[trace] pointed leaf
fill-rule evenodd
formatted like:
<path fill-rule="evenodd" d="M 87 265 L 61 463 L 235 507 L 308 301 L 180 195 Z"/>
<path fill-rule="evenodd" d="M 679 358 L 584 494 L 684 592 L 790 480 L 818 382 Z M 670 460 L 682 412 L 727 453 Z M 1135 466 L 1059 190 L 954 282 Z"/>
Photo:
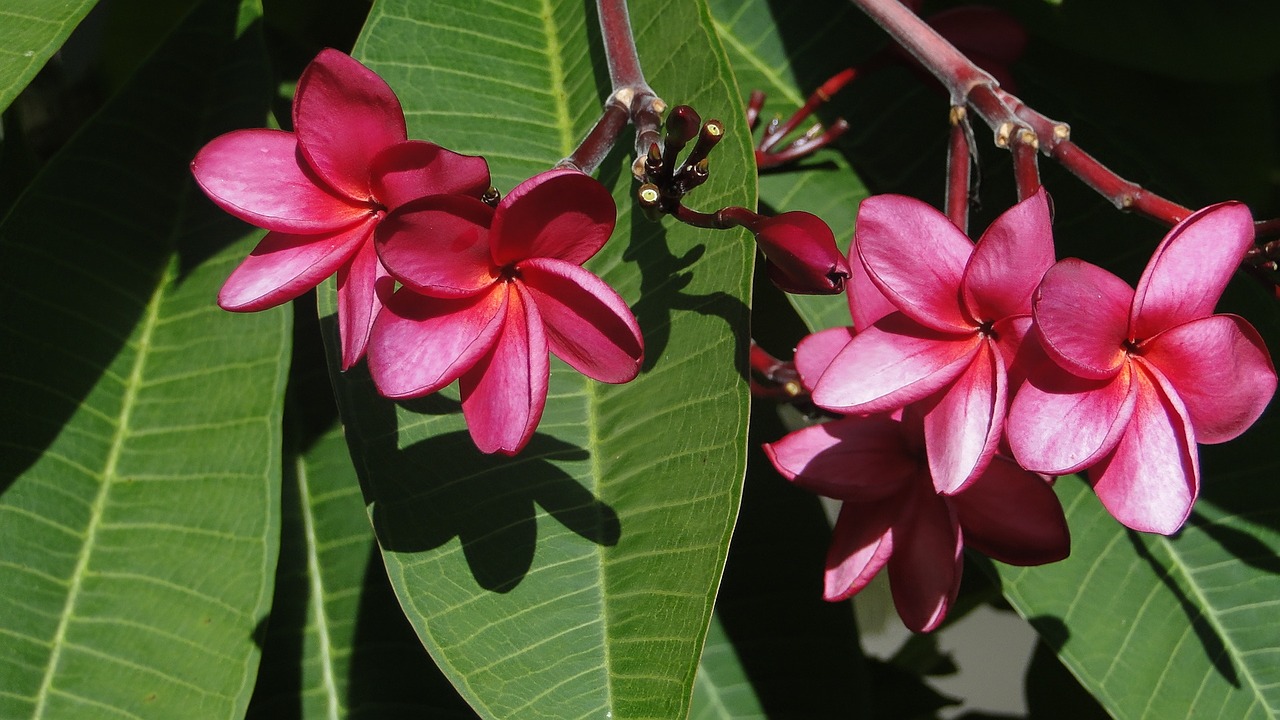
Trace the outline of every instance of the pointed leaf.
<path fill-rule="evenodd" d="M 0 111 L 5 110 L 58 49 L 88 12 L 96 5 L 97 0 L 32 0 L 0 9 Z"/>

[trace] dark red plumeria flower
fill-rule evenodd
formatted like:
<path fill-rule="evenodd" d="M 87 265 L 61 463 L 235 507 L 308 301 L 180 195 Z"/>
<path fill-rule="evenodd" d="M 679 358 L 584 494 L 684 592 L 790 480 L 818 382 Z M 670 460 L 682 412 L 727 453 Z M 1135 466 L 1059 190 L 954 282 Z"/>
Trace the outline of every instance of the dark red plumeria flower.
<path fill-rule="evenodd" d="M 604 245 L 615 225 L 616 208 L 609 192 L 602 184 L 577 171 L 560 169 L 542 173 L 520 184 L 494 209 L 475 199 L 458 195 L 430 197 L 401 206 L 389 214 L 377 230 L 376 248 L 388 272 L 404 286 L 385 298 L 386 306 L 372 328 L 368 363 L 375 385 L 389 398 L 426 396 L 460 379 L 463 412 L 473 439 L 481 451 L 515 454 L 527 444 L 543 413 L 549 376 L 548 351 L 592 379 L 613 383 L 627 382 L 637 376 L 644 351 L 638 324 L 625 302 L 606 282 L 580 266 Z"/>
<path fill-rule="evenodd" d="M 819 218 L 803 211 L 793 211 L 774 216 L 759 216 L 758 220 L 748 225 L 767 261 L 766 270 L 771 281 L 781 289 L 791 294 L 837 294 L 843 291 L 845 281 L 850 277 L 849 264 L 836 246 L 832 230 Z"/>
<path fill-rule="evenodd" d="M 478 197 L 489 188 L 489 171 L 483 158 L 460 155 L 426 142 L 408 140 L 402 106 L 386 82 L 351 57 L 332 49 L 320 52 L 299 79 L 293 107 L 294 133 L 268 129 L 239 130 L 217 137 L 202 148 L 190 166 L 198 184 L 218 206 L 238 218 L 270 231 L 244 262 L 231 274 L 218 295 L 219 306 L 232 311 L 258 311 L 290 301 L 337 272 L 339 321 L 344 369 L 356 363 L 364 352 L 370 328 L 381 305 L 374 289 L 377 278 L 383 275 L 372 244 L 374 229 L 388 211 L 412 199 L 443 193 L 461 193 Z"/>

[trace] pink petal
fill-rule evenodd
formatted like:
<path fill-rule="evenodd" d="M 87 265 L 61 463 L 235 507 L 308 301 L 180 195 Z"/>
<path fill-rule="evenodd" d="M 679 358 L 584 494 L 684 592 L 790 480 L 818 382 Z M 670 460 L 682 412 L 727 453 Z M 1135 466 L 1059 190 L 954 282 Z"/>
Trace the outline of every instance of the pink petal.
<path fill-rule="evenodd" d="M 930 632 L 942 622 L 958 591 L 963 565 L 960 525 L 948 504 L 927 486 L 918 490 L 913 511 L 892 527 L 893 551 L 888 566 L 892 594 L 897 611 L 906 626 L 914 632 Z"/>
<path fill-rule="evenodd" d="M 802 339 L 795 350 L 794 359 L 796 369 L 805 387 L 811 389 L 815 387 L 820 377 L 834 359 L 853 337 L 852 328 L 841 327 L 827 329 L 809 335 Z"/>
<path fill-rule="evenodd" d="M 1034 367 L 1012 402 L 1006 422 L 1006 433 L 1011 450 L 1019 463 L 1028 470 L 1053 475 L 1069 474 L 1090 466 L 1115 447 L 1135 411 L 1136 391 L 1128 365 L 1111 380 L 1088 380 L 1076 377 L 1058 369 L 1051 361 L 1045 359 Z"/>
<path fill-rule="evenodd" d="M 344 53 L 325 48 L 305 69 L 298 81 L 293 110 L 294 126 L 302 153 L 320 176 L 333 187 L 357 200 L 369 200 L 373 197 L 370 170 L 373 159 L 383 149 L 408 139 L 401 105 L 390 87 L 375 73 Z"/>
<path fill-rule="evenodd" d="M 1048 204 L 1043 186 L 1032 196 L 1018 203 L 1000 215 L 983 234 L 966 268 L 962 287 L 966 303 L 975 320 L 994 321 L 1010 316 L 1030 313 L 1032 295 L 1045 273 L 1054 263 L 1054 249 Z"/>
<path fill-rule="evenodd" d="M 1060 261 L 1047 271 L 1037 291 L 1033 305 L 1035 322 L 1042 345 L 1047 353 L 1065 369 L 1084 378 L 1101 379 L 1114 376 L 1126 357 L 1123 344 L 1128 337 L 1127 315 L 1134 291 L 1116 276 L 1094 265 L 1073 258 Z"/>
<path fill-rule="evenodd" d="M 1227 202 L 1208 207 L 1194 213 L 1172 229 L 1157 249 L 1138 283 L 1131 315 L 1131 337 L 1145 339 L 1174 326 L 1211 314 L 1228 282 L 1254 238 L 1253 220 L 1248 207 L 1238 202 Z"/>
<path fill-rule="evenodd" d="M 1045 357 L 1043 349 L 1039 346 L 1039 342 L 1032 331 L 1033 323 L 1031 315 L 1013 315 L 998 321 L 992 326 L 999 355 L 1006 369 L 1008 396 L 1012 397 L 1025 380 L 1027 371 L 1028 357 L 1034 352 L 1040 357 Z"/>
<path fill-rule="evenodd" d="M 948 335 L 920 326 L 900 313 L 895 313 L 855 336 L 838 355 L 822 375 L 813 391 L 813 401 L 820 407 L 838 413 L 868 414 L 891 411 L 925 398 L 948 384 L 962 372 L 981 345 L 981 338 L 975 334 L 964 336 Z"/>
<path fill-rule="evenodd" d="M 231 274 L 219 292 L 218 303 L 223 309 L 240 312 L 258 311 L 290 301 L 316 286 L 348 262 L 373 233 L 375 222 L 373 217 L 355 227 L 324 235 L 293 235 L 275 232 L 268 233 L 257 246 Z"/>
<path fill-rule="evenodd" d="M 484 292 L 497 280 L 498 274 L 490 259 L 488 226 L 493 214 L 492 209 L 477 199 L 458 195 L 435 195 L 403 205 L 387 215 L 379 225 L 376 240 L 377 252 L 388 272 L 398 280 L 420 294 L 438 297 L 464 297 Z"/>
<path fill-rule="evenodd" d="M 616 221 L 616 207 L 609 191 L 600 183 L 589 176 L 575 170 L 561 169 L 542 173 L 521 183 L 499 203 L 492 225 L 494 261 L 501 266 L 534 257 L 550 257 L 580 265 L 595 254 L 610 237 Z"/>
<path fill-rule="evenodd" d="M 298 153 L 296 138 L 292 133 L 266 129 L 233 131 L 213 139 L 202 148 L 191 163 L 191 170 L 198 185 L 220 208 L 241 220 L 272 231 L 300 234 L 327 233 L 346 228 L 370 216 L 371 208 L 333 193 L 306 167 Z"/>
<path fill-rule="evenodd" d="M 505 316 L 508 292 L 505 286 L 497 285 L 488 293 L 461 299 L 445 299 L 423 296 L 403 288 L 387 299 L 386 307 L 377 316 L 369 339 L 368 366 L 376 386 L 384 396 L 395 398 L 417 397 L 434 392 L 450 384 L 477 363 L 496 343 Z"/>
<path fill-rule="evenodd" d="M 515 455 L 527 444 L 539 422 L 545 405 L 549 378 L 548 352 L 541 319 L 533 301 L 525 295 L 518 283 L 507 283 L 508 300 L 500 334 L 492 348 L 475 366 L 462 375 L 460 383 L 463 412 L 473 441 L 482 452 Z"/>
<path fill-rule="evenodd" d="M 855 248 L 872 281 L 890 302 L 909 317 L 925 326 L 939 331 L 960 332 L 971 329 L 973 324 L 962 314 L 960 307 L 960 286 L 965 267 L 974 249 L 972 242 L 943 215 L 929 205 L 913 198 L 894 195 L 878 195 L 866 199 L 860 204 L 855 233 Z"/>
<path fill-rule="evenodd" d="M 346 370 L 353 366 L 364 354 L 374 320 L 383 305 L 375 291 L 378 278 L 387 276 L 377 257 L 372 239 L 363 243 L 350 262 L 339 268 L 337 275 L 337 303 L 340 337 L 342 348 L 342 369 Z"/>
<path fill-rule="evenodd" d="M 1062 507 L 1051 486 L 1038 476 L 1021 468 L 1003 457 L 996 457 L 981 476 L 961 493 L 951 496 L 949 500 L 959 519 L 965 544 L 999 561 L 1018 566 L 1038 565 L 1065 559 L 1070 551 L 1069 531 Z"/>
<path fill-rule="evenodd" d="M 487 163 L 483 157 L 461 155 L 427 142 L 410 140 L 383 149 L 372 161 L 371 170 L 374 193 L 379 202 L 390 210 L 413 200 L 437 194 L 463 194 L 479 198 L 489 187 L 490 175 Z"/>
<path fill-rule="evenodd" d="M 1110 514 L 1127 527 L 1138 531 L 1171 534 L 1183 525 L 1198 494 L 1199 484 L 1199 467 L 1194 435 L 1184 407 L 1157 371 L 1139 359 L 1135 363 L 1139 368 L 1134 372 L 1137 400 L 1132 419 L 1113 452 L 1089 470 L 1089 477 L 1099 498 Z"/>
<path fill-rule="evenodd" d="M 826 570 L 824 576 L 824 599 L 833 602 L 843 600 L 857 593 L 867 585 L 887 562 L 894 550 L 890 527 L 900 510 L 900 502 L 891 500 L 871 503 L 844 503 L 834 527 L 826 558 Z"/>
<path fill-rule="evenodd" d="M 899 423 L 882 416 L 848 417 L 808 427 L 791 433 L 776 442 L 764 444 L 764 451 L 780 474 L 800 487 L 817 494 L 846 501 L 861 502 L 880 500 L 905 490 L 923 474 L 922 462 L 904 448 Z"/>
<path fill-rule="evenodd" d="M 552 258 L 532 258 L 517 264 L 518 278 L 534 303 L 545 325 L 547 342 L 551 352 L 584 375 L 603 382 L 623 383 L 634 379 L 639 372 L 643 356 L 643 342 L 637 321 L 624 300 L 605 282 L 580 266 Z"/>
<path fill-rule="evenodd" d="M 1156 336 L 1142 346 L 1141 356 L 1160 371 L 1188 411 L 1197 443 L 1219 443 L 1235 438 L 1258 419 L 1276 390 L 1277 376 L 1266 346 L 1253 326 L 1238 315 L 1214 315 L 1177 326 Z"/>
<path fill-rule="evenodd" d="M 856 248 L 851 248 L 855 253 L 848 264 L 850 273 L 846 291 L 854 329 L 859 332 L 870 326 L 898 309 L 880 291 L 872 281 L 865 266 L 856 255 Z"/>
<path fill-rule="evenodd" d="M 987 340 L 973 356 L 971 363 L 931 405 L 924 418 L 924 425 L 928 462 L 935 490 L 946 495 L 958 492 L 982 473 L 996 451 L 1003 433 L 1007 399 L 1004 369 L 991 341 Z"/>

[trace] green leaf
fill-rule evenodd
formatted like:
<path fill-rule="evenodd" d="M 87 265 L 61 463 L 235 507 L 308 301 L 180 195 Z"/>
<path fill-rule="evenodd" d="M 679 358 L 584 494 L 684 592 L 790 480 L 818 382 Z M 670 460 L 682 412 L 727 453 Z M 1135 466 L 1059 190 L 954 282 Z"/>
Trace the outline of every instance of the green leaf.
<path fill-rule="evenodd" d="M 765 93 L 767 100 L 759 120 L 762 126 L 775 118 L 784 121 L 800 108 L 825 77 L 843 70 L 852 59 L 847 55 L 830 53 L 828 48 L 845 48 L 851 35 L 858 32 L 854 17 L 857 11 L 849 2 L 830 9 L 794 4 L 789 8 L 778 8 L 782 18 L 775 18 L 767 0 L 711 0 L 716 29 L 724 43 L 744 100 L 756 89 Z M 789 211 L 806 211 L 819 216 L 832 228 L 841 251 L 847 253 L 851 242 L 857 205 L 870 194 L 842 154 L 835 149 L 826 148 L 794 164 L 761 173 L 759 180 L 761 211 L 773 214 Z M 811 330 L 851 325 L 846 295 L 831 296 L 786 296 Z M 783 32 L 791 26 L 786 14 L 820 14 L 824 20 L 820 28 L 811 28 L 804 50 L 788 46 L 794 40 Z M 819 119 L 834 120 L 824 109 L 799 128 L 802 132 Z"/>
<path fill-rule="evenodd" d="M 638 380 L 618 387 L 594 383 L 556 363 L 539 432 L 521 455 L 513 459 L 478 454 L 466 433 L 454 391 L 398 405 L 379 398 L 362 370 L 339 378 L 339 401 L 391 580 L 409 618 L 442 669 L 480 714 L 490 717 L 681 717 L 687 713 L 696 668 L 737 507 L 743 469 L 748 397 L 744 377 L 750 249 L 742 234 L 700 230 L 669 222 L 651 223 L 634 211 L 627 138 L 599 171 L 619 205 L 614 239 L 586 266 L 610 283 L 634 307 L 646 339 L 646 365 Z M 429 7 L 401 0 L 376 4 L 355 53 L 385 76 L 404 102 L 412 135 L 490 158 L 495 184 L 503 191 L 565 157 L 596 120 L 608 91 L 594 14 L 584 3 L 517 3 Z M 712 157 L 712 179 L 689 199 L 699 209 L 753 204 L 754 178 L 747 139 L 735 122 L 743 112 L 704 5 L 669 0 L 631 4 L 640 50 L 652 86 L 670 103 L 693 103 L 705 117 L 725 118 L 731 132 Z M 322 296 L 322 308 L 332 309 L 331 287 Z"/>
<path fill-rule="evenodd" d="M 84 17 L 96 4 L 96 0 L 26 0 L 0 9 L 0 111 L 5 110 L 59 48 Z"/>
<path fill-rule="evenodd" d="M 700 662 L 692 700 L 691 720 L 746 720 L 750 718 L 767 718 L 764 710 L 738 657 L 732 642 L 726 634 L 718 616 L 713 616 Z"/>
<path fill-rule="evenodd" d="M 193 16 L 174 38 L 32 184 L 0 225 L 0 395 L 0 439 L 0 633 L 6 650 L 0 660 L 0 717 L 240 717 L 246 705 L 258 662 L 257 636 L 266 617 L 277 551 L 281 405 L 288 359 L 289 315 L 278 311 L 240 317 L 221 311 L 213 302 L 218 287 L 255 239 L 202 198 L 186 169 L 199 144 L 228 127 L 262 123 L 269 98 L 262 47 L 254 32 L 236 38 L 236 6 L 220 2 Z"/>

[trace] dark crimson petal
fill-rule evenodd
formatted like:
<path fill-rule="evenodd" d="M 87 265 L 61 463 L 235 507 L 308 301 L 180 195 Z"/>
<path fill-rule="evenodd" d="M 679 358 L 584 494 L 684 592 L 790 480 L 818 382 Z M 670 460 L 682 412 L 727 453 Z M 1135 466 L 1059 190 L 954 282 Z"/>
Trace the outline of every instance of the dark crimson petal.
<path fill-rule="evenodd" d="M 996 456 L 981 476 L 961 492 L 948 498 L 961 523 L 964 544 L 1000 561 L 1019 566 L 1038 565 L 1061 560 L 1068 556 L 1070 549 L 1069 531 L 1062 507 L 1051 486 L 1039 476 L 1021 468 L 1006 458 Z"/>
<path fill-rule="evenodd" d="M 488 190 L 491 180 L 487 163 L 483 157 L 462 155 L 428 142 L 411 140 L 385 148 L 372 161 L 373 190 L 376 200 L 389 209 L 394 209 L 408 202 L 436 194 L 462 194 L 478 198 Z"/>
<path fill-rule="evenodd" d="M 836 294 L 842 291 L 850 273 L 847 261 L 837 248 L 832 231 L 820 218 L 806 212 L 795 211 L 765 218 L 753 227 L 756 242 L 768 261 L 767 271 L 772 282 L 786 292 L 794 294 Z"/>
<path fill-rule="evenodd" d="M 934 493 L 932 487 L 925 485 L 918 489 L 912 508 L 892 528 L 893 552 L 888 564 L 891 589 L 896 609 L 907 628 L 915 632 L 928 632 L 936 628 L 944 619 L 958 591 L 963 565 L 961 532 L 958 521 L 948 503 Z"/>
<path fill-rule="evenodd" d="M 491 226 L 493 259 L 500 267 L 533 257 L 549 257 L 580 265 L 595 254 L 610 237 L 616 221 L 616 207 L 610 192 L 598 181 L 576 170 L 560 169 L 542 173 L 518 185 L 499 204 Z"/>
<path fill-rule="evenodd" d="M 293 110 L 294 127 L 303 154 L 313 169 L 330 185 L 353 198 L 368 201 L 373 197 L 370 170 L 373 159 L 383 149 L 408 139 L 402 107 L 390 87 L 375 73 L 344 53 L 325 48 L 305 69 L 298 81 Z"/>

